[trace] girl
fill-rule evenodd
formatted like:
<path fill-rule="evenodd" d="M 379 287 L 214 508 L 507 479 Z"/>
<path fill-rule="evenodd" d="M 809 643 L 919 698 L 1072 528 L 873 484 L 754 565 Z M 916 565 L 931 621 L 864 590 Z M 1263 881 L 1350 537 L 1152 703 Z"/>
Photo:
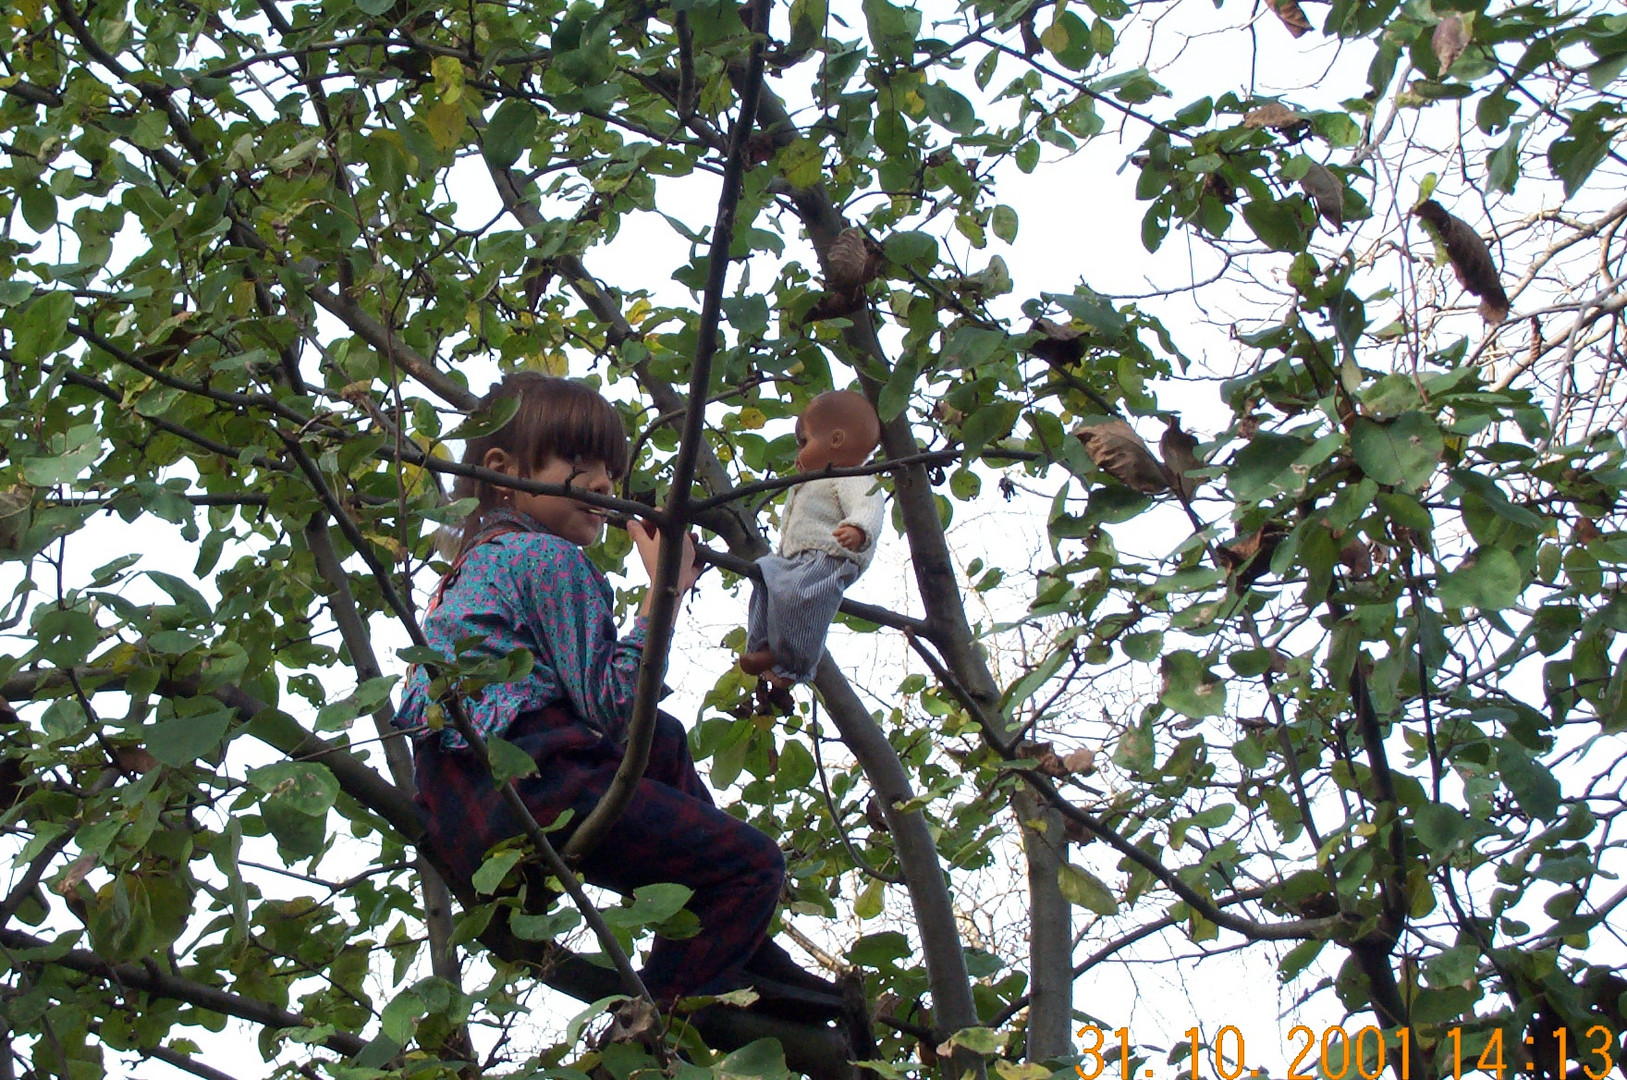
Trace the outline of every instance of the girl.
<path fill-rule="evenodd" d="M 630 634 L 617 637 L 611 585 L 581 550 L 600 538 L 604 511 L 567 496 L 530 494 L 460 477 L 453 495 L 478 499 L 462 530 L 460 551 L 423 622 L 430 644 L 449 657 L 473 640 L 472 656 L 501 657 L 522 646 L 534 655 L 534 668 L 520 681 L 494 684 L 465 702 L 472 725 L 485 737 L 497 736 L 526 750 L 539 771 L 515 784 L 538 823 L 547 828 L 566 809 L 574 813 L 554 842 L 561 845 L 607 789 L 621 759 L 647 627 L 648 596 Z M 693 764 L 682 725 L 661 714 L 647 770 L 628 809 L 578 868 L 588 882 L 624 894 L 645 883 L 676 882 L 695 890 L 688 907 L 699 919 L 700 933 L 680 942 L 657 937 L 642 975 L 649 992 L 663 1006 L 688 994 L 718 992 L 745 984 L 744 968 L 780 979 L 810 979 L 766 936 L 784 878 L 784 860 L 774 840 L 715 807 Z M 513 476 L 607 495 L 627 466 L 628 446 L 619 415 L 596 391 L 573 381 L 524 372 L 504 376 L 480 404 L 487 411 L 502 399 L 517 399 L 518 411 L 502 429 L 468 443 L 463 461 Z M 523 831 L 485 769 L 451 726 L 436 734 L 426 726 L 428 675 L 419 667 L 409 676 L 397 722 L 414 731 L 418 797 L 431 851 L 467 883 L 492 845 Z M 659 539 L 654 528 L 635 520 L 628 527 L 648 575 L 654 576 Z M 692 542 L 687 539 L 680 593 L 696 579 Z"/>

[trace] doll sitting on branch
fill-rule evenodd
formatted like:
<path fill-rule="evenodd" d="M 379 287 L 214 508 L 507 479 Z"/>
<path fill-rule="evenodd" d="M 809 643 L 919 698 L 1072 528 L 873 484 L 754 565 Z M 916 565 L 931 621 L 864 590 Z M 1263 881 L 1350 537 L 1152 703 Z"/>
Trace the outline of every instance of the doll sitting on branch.
<path fill-rule="evenodd" d="M 754 585 L 748 610 L 747 647 L 739 662 L 742 670 L 781 688 L 812 679 L 823 653 L 826 634 L 846 590 L 871 563 L 883 518 L 884 500 L 874 475 L 818 478 L 791 487 L 781 514 L 781 535 L 778 553 L 757 560 L 762 579 Z M 797 420 L 797 469 L 802 472 L 862 466 L 880 443 L 880 420 L 870 402 L 859 393 L 844 390 L 822 393 L 813 399 Z"/>

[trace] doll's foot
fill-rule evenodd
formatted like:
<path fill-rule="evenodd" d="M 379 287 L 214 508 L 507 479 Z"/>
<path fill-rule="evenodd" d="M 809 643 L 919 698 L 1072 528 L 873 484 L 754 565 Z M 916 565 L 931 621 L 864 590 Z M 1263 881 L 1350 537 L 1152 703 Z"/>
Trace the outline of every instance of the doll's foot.
<path fill-rule="evenodd" d="M 744 653 L 740 658 L 739 663 L 741 670 L 747 674 L 755 676 L 761 676 L 773 666 L 775 661 L 774 654 L 769 650 L 764 649 Z"/>

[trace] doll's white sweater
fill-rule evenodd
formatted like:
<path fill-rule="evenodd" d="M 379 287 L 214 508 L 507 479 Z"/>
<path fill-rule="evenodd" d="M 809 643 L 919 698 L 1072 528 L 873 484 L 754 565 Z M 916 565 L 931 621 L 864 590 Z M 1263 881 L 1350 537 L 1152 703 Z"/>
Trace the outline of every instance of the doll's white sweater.
<path fill-rule="evenodd" d="M 805 551 L 820 551 L 856 562 L 862 571 L 872 561 L 883 520 L 884 496 L 874 475 L 815 479 L 795 486 L 789 490 L 781 516 L 780 555 L 789 557 Z M 833 535 L 837 527 L 844 524 L 854 525 L 864 534 L 864 542 L 858 550 L 849 550 L 838 542 Z"/>

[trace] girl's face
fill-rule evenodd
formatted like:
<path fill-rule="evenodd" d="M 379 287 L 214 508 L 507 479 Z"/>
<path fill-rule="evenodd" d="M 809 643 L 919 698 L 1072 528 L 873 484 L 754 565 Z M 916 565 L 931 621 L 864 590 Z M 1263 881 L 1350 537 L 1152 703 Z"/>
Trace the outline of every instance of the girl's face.
<path fill-rule="evenodd" d="M 545 495 L 514 491 L 508 505 L 534 519 L 548 531 L 584 548 L 598 541 L 607 517 L 604 510 L 565 496 Z M 538 482 L 564 485 L 607 496 L 613 492 L 612 478 L 602 462 L 570 461 L 555 457 L 523 478 Z M 513 457 L 502 451 L 494 450 L 487 455 L 485 466 L 519 476 Z"/>

